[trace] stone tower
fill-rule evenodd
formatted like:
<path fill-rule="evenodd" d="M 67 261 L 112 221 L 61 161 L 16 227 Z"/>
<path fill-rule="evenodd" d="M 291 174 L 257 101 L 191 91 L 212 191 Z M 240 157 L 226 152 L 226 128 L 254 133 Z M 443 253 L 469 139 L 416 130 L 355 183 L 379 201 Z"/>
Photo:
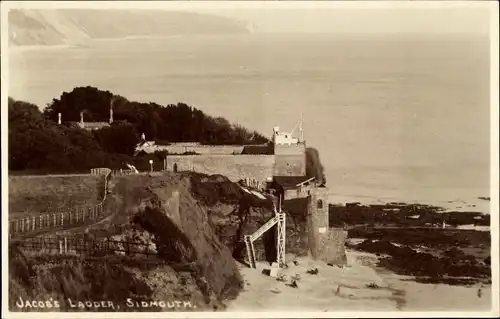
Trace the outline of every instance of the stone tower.
<path fill-rule="evenodd" d="M 318 259 L 324 239 L 328 232 L 329 227 L 327 193 L 327 188 L 323 187 L 319 188 L 317 187 L 311 190 L 308 208 L 309 242 L 310 250 L 313 258 Z"/>
<path fill-rule="evenodd" d="M 313 259 L 320 260 L 333 264 L 342 265 L 346 264 L 345 243 L 347 236 L 347 231 L 340 229 L 329 227 L 329 215 L 328 192 L 328 188 L 324 187 L 316 187 L 311 192 L 308 208 L 308 218 L 309 248 Z"/>

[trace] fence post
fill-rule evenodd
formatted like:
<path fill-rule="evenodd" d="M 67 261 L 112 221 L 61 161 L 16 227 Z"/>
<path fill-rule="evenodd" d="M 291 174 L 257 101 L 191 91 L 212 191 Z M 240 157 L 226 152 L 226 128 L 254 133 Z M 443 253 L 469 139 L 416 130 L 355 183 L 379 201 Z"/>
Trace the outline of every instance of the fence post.
<path fill-rule="evenodd" d="M 62 254 L 63 248 L 62 242 L 63 241 L 59 240 L 59 253 Z"/>
<path fill-rule="evenodd" d="M 67 238 L 67 237 L 64 237 L 64 251 L 67 255 L 68 251 Z"/>
<path fill-rule="evenodd" d="M 56 219 L 56 215 L 57 214 L 53 213 L 53 227 L 56 227 L 57 222 Z"/>
<path fill-rule="evenodd" d="M 26 219 L 27 224 L 26 222 L 27 225 L 26 226 L 26 231 L 29 232 L 30 228 L 30 221 L 28 217 Z"/>
<path fill-rule="evenodd" d="M 19 232 L 19 221 L 17 220 L 15 220 L 15 226 L 16 232 Z"/>
<path fill-rule="evenodd" d="M 64 213 L 61 213 L 61 226 L 63 226 L 64 222 Z"/>

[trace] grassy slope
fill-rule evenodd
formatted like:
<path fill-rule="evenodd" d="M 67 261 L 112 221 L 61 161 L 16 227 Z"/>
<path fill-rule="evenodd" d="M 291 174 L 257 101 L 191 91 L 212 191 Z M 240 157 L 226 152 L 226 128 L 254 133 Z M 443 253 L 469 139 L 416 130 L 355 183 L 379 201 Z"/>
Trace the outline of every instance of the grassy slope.
<path fill-rule="evenodd" d="M 127 308 L 126 303 L 126 298 L 132 298 L 136 301 L 156 300 L 173 301 L 188 301 L 197 306 L 196 310 L 202 310 L 205 306 L 204 297 L 196 285 L 196 278 L 189 272 L 179 272 L 169 266 L 158 261 L 146 262 L 140 260 L 121 257 L 110 257 L 88 260 L 72 257 L 49 256 L 33 258 L 27 258 L 17 249 L 11 247 L 10 252 L 9 309 L 13 311 L 160 311 L 158 307 L 143 308 L 139 307 Z M 58 300 L 60 308 L 43 309 L 28 307 L 23 309 L 15 306 L 20 297 L 24 300 Z M 101 308 L 85 309 L 71 308 L 66 298 L 70 298 L 73 302 L 89 300 L 105 300 L 113 303 L 114 308 Z M 196 309 L 183 308 L 174 310 L 180 310 L 187 311 Z"/>
<path fill-rule="evenodd" d="M 220 307 L 223 300 L 234 298 L 242 288 L 242 281 L 230 251 L 219 239 L 209 219 L 206 207 L 198 202 L 191 194 L 191 179 L 187 176 L 173 174 L 161 176 L 127 176 L 112 179 L 110 184 L 111 194 L 108 198 L 106 208 L 108 217 L 98 223 L 85 228 L 73 229 L 74 233 L 85 231 L 98 237 L 107 236 L 124 236 L 131 233 L 138 234 L 146 230 L 154 235 L 154 242 L 160 255 L 157 261 L 150 261 L 145 269 L 143 258 L 128 262 L 107 258 L 90 262 L 77 259 L 66 260 L 31 258 L 24 260 L 20 253 L 10 260 L 21 264 L 11 268 L 10 284 L 12 301 L 20 296 L 27 298 L 34 298 L 38 296 L 52 296 L 60 300 L 67 298 L 113 299 L 117 304 L 132 293 L 139 299 L 150 300 L 162 298 L 174 297 L 195 302 L 198 309 Z M 173 190 L 179 191 L 179 215 L 169 201 Z M 152 200 L 161 200 L 164 205 L 162 209 L 157 209 L 146 206 Z M 183 270 L 173 269 L 173 265 L 184 265 Z M 33 276 L 26 276 L 30 268 Z M 116 281 L 127 282 L 118 285 Z"/>
<path fill-rule="evenodd" d="M 58 211 L 81 205 L 95 205 L 100 201 L 102 194 L 102 177 L 98 176 L 85 175 L 81 176 L 77 175 L 69 176 L 9 176 L 9 218 L 16 218 L 28 215 L 36 215 L 40 213 L 49 213 Z"/>

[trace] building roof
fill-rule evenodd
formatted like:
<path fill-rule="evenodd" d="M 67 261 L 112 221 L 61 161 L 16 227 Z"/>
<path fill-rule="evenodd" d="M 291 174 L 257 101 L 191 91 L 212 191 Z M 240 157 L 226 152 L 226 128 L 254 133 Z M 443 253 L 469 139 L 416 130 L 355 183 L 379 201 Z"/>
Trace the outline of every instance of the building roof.
<path fill-rule="evenodd" d="M 108 127 L 111 125 L 107 122 L 84 122 L 83 126 L 82 126 L 81 122 L 73 121 L 69 121 L 65 123 L 70 127 L 75 128 L 80 128 L 88 130 L 91 130 L 100 129 L 104 127 Z"/>
<path fill-rule="evenodd" d="M 246 145 L 244 146 L 241 154 L 260 155 L 264 154 L 265 155 L 271 155 L 274 153 L 274 149 L 272 144 L 262 144 L 260 145 Z"/>
<path fill-rule="evenodd" d="M 110 126 L 111 125 L 107 122 L 85 122 L 83 128 L 88 129 L 99 129 L 101 128 Z"/>
<path fill-rule="evenodd" d="M 274 176 L 273 178 L 273 182 L 281 187 L 286 190 L 287 189 L 295 189 L 306 182 L 313 181 L 314 177 L 311 178 L 306 176 Z"/>

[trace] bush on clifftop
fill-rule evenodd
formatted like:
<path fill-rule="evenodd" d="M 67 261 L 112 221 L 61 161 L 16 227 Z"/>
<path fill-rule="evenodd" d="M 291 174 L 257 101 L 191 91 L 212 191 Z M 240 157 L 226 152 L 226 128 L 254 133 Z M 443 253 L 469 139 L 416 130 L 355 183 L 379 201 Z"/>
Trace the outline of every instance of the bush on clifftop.
<path fill-rule="evenodd" d="M 145 133 L 147 140 L 159 140 L 171 142 L 199 142 L 205 144 L 263 144 L 269 140 L 259 133 L 250 131 L 238 125 L 232 125 L 226 119 L 208 116 L 201 111 L 182 103 L 175 105 L 162 106 L 155 103 L 130 102 L 125 98 L 90 86 L 74 88 L 70 93 L 63 92 L 59 99 L 55 99 L 42 113 L 36 105 L 10 98 L 8 103 L 9 137 L 9 171 L 31 171 L 35 173 L 54 172 L 84 172 L 90 168 L 106 166 L 114 169 L 125 168 L 124 162 L 134 165 L 140 170 L 149 170 L 148 156 L 133 157 L 139 134 Z M 86 122 L 98 121 L 105 122 L 109 120 L 111 104 L 114 111 L 114 121 L 111 126 L 91 132 L 80 129 L 71 123 L 79 121 L 81 111 Z M 163 169 L 162 159 L 155 161 L 155 169 Z M 58 113 L 62 114 L 62 125 L 57 125 Z"/>
<path fill-rule="evenodd" d="M 309 177 L 315 177 L 316 181 L 320 184 L 326 184 L 326 177 L 324 172 L 324 168 L 321 162 L 318 150 L 310 147 L 306 149 L 306 175 Z"/>
<path fill-rule="evenodd" d="M 80 112 L 84 112 L 84 121 L 109 121 L 110 106 L 113 105 L 114 117 L 115 122 L 122 120 L 131 123 L 140 134 L 144 133 L 148 140 L 160 140 L 172 142 L 199 142 L 203 144 L 219 145 L 246 144 L 262 144 L 269 141 L 266 137 L 254 131 L 250 131 L 239 125 L 233 125 L 223 118 L 219 117 L 212 117 L 197 109 L 182 103 L 164 106 L 151 102 L 147 103 L 130 101 L 120 96 L 115 95 L 108 91 L 103 91 L 93 87 L 78 87 L 69 92 L 63 92 L 59 99 L 55 99 L 44 111 L 45 118 L 57 122 L 58 113 L 62 113 L 63 121 L 80 121 Z"/>

